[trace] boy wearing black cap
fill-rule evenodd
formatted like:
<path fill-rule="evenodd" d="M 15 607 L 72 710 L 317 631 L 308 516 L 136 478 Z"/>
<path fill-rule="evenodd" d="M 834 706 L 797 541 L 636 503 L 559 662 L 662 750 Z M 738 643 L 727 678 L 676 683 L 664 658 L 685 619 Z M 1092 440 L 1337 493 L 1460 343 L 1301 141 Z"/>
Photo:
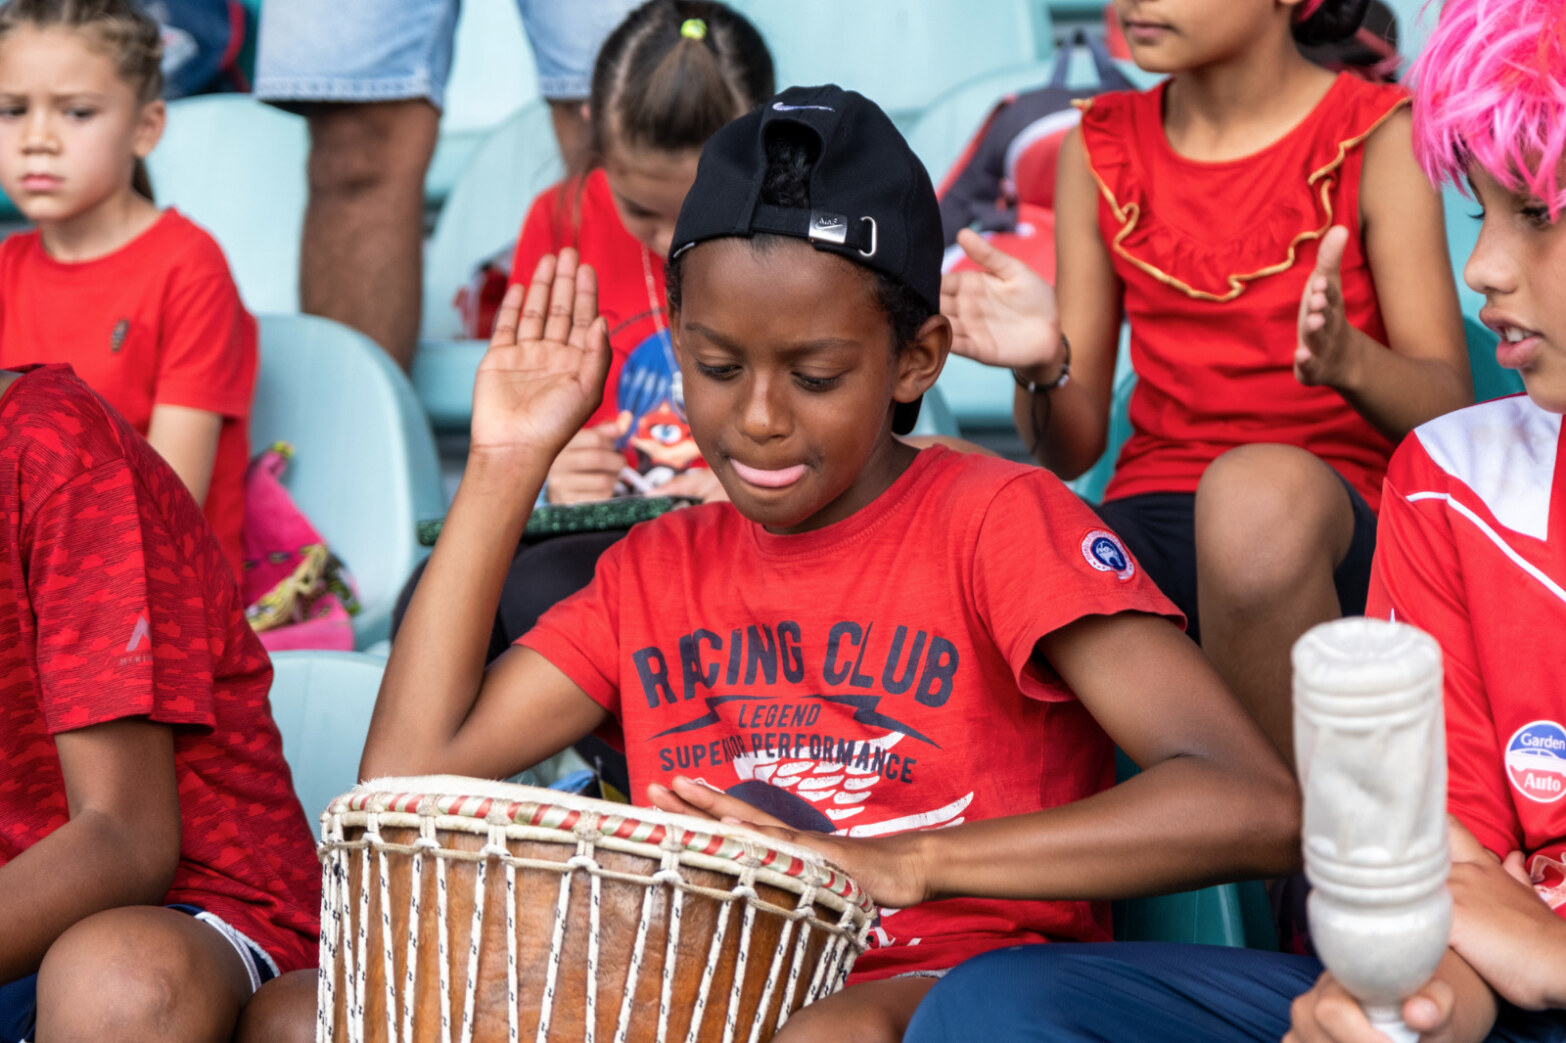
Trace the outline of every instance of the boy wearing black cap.
<path fill-rule="evenodd" d="M 597 403 L 609 356 L 592 273 L 569 252 L 541 263 L 526 294 L 509 294 L 476 383 L 471 452 L 462 485 L 393 651 L 361 767 L 364 776 L 445 773 L 506 777 L 613 721 L 624 736 L 634 792 L 669 810 L 736 813 L 837 858 L 884 908 L 848 989 L 794 1017 L 779 1039 L 897 1039 L 933 978 L 969 955 L 1026 941 L 1108 938 L 1107 899 L 1292 870 L 1298 855 L 1292 778 L 1178 625 L 1178 614 L 1095 516 L 1045 470 L 900 442 L 947 356 L 951 329 L 938 310 L 941 221 L 928 176 L 883 112 L 857 94 L 824 87 L 789 90 L 719 132 L 706 147 L 676 230 L 668 277 L 672 331 L 692 433 L 733 501 L 675 512 L 637 527 L 601 560 L 593 585 L 557 607 L 486 671 L 484 649 L 505 569 L 551 460 Z M 1114 742 L 1146 770 L 1112 788 Z"/>

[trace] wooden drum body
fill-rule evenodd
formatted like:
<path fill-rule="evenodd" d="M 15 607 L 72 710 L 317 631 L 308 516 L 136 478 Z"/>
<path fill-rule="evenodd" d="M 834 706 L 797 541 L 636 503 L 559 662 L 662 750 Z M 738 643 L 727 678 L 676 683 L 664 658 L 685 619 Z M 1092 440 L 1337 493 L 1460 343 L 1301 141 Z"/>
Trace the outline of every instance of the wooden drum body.
<path fill-rule="evenodd" d="M 791 1012 L 840 989 L 867 936 L 875 907 L 848 876 L 805 849 L 778 845 L 744 829 L 545 790 L 472 779 L 440 776 L 375 780 L 334 801 L 323 816 L 324 885 L 317 1040 L 322 1042 L 511 1040 L 759 1043 L 770 1039 Z"/>

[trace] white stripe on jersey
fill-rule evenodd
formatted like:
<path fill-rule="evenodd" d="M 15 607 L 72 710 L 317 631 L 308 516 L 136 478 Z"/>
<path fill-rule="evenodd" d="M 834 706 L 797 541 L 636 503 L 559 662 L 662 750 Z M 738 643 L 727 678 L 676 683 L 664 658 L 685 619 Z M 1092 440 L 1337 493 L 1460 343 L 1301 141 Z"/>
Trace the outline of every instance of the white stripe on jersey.
<path fill-rule="evenodd" d="M 1537 407 L 1524 394 L 1496 400 L 1453 412 L 1418 427 L 1415 433 L 1424 449 L 1436 465 L 1471 489 L 1504 527 L 1540 540 L 1547 539 L 1551 490 L 1554 477 L 1562 417 Z"/>
<path fill-rule="evenodd" d="M 1566 603 L 1566 591 L 1545 573 L 1510 546 L 1498 532 L 1468 507 L 1447 493 L 1434 491 L 1427 491 L 1407 495 L 1406 500 L 1411 503 L 1427 500 L 1444 500 L 1452 509 L 1468 519 L 1513 562 L 1553 593 L 1559 599 Z"/>

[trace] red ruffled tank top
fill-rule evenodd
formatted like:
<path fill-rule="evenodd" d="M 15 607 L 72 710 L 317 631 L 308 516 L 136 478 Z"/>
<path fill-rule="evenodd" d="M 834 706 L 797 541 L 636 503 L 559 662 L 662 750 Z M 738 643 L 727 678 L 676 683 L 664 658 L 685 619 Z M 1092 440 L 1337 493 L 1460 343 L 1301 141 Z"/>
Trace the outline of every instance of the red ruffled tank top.
<path fill-rule="evenodd" d="M 1344 224 L 1351 233 L 1343 264 L 1343 291 L 1349 322 L 1383 345 L 1387 339 L 1364 249 L 1359 220 L 1359 189 L 1364 140 L 1409 99 L 1405 91 L 1341 74 L 1312 112 L 1284 137 L 1251 156 L 1212 164 L 1183 158 L 1167 142 L 1162 123 L 1164 84 L 1145 92 L 1114 92 L 1080 103 L 1087 160 L 1101 191 L 1098 222 L 1124 287 L 1124 310 L 1131 327 L 1131 358 L 1138 380 L 1130 400 L 1131 435 L 1122 449 L 1105 499 L 1159 492 L 1194 492 L 1207 465 L 1232 447 L 1259 442 L 1290 444 L 1309 450 L 1336 468 L 1376 509 L 1392 445 L 1332 389 L 1303 387 L 1292 375 L 1300 297 L 1315 263 L 1319 237 L 1334 224 Z"/>

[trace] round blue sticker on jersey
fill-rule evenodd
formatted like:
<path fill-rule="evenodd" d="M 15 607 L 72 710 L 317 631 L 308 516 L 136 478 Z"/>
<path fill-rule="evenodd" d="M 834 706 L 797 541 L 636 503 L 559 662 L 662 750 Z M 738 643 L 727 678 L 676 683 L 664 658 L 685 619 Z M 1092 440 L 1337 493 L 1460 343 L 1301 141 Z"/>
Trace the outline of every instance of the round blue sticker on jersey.
<path fill-rule="evenodd" d="M 1525 797 L 1536 802 L 1552 803 L 1566 796 L 1566 729 L 1554 721 L 1540 720 L 1528 724 L 1517 730 L 1508 742 L 1505 754 L 1506 771 L 1513 787 Z"/>
<path fill-rule="evenodd" d="M 1134 561 L 1117 536 L 1106 530 L 1091 530 L 1083 539 L 1081 549 L 1086 562 L 1096 570 L 1115 574 L 1122 581 L 1130 579 L 1135 571 Z"/>

